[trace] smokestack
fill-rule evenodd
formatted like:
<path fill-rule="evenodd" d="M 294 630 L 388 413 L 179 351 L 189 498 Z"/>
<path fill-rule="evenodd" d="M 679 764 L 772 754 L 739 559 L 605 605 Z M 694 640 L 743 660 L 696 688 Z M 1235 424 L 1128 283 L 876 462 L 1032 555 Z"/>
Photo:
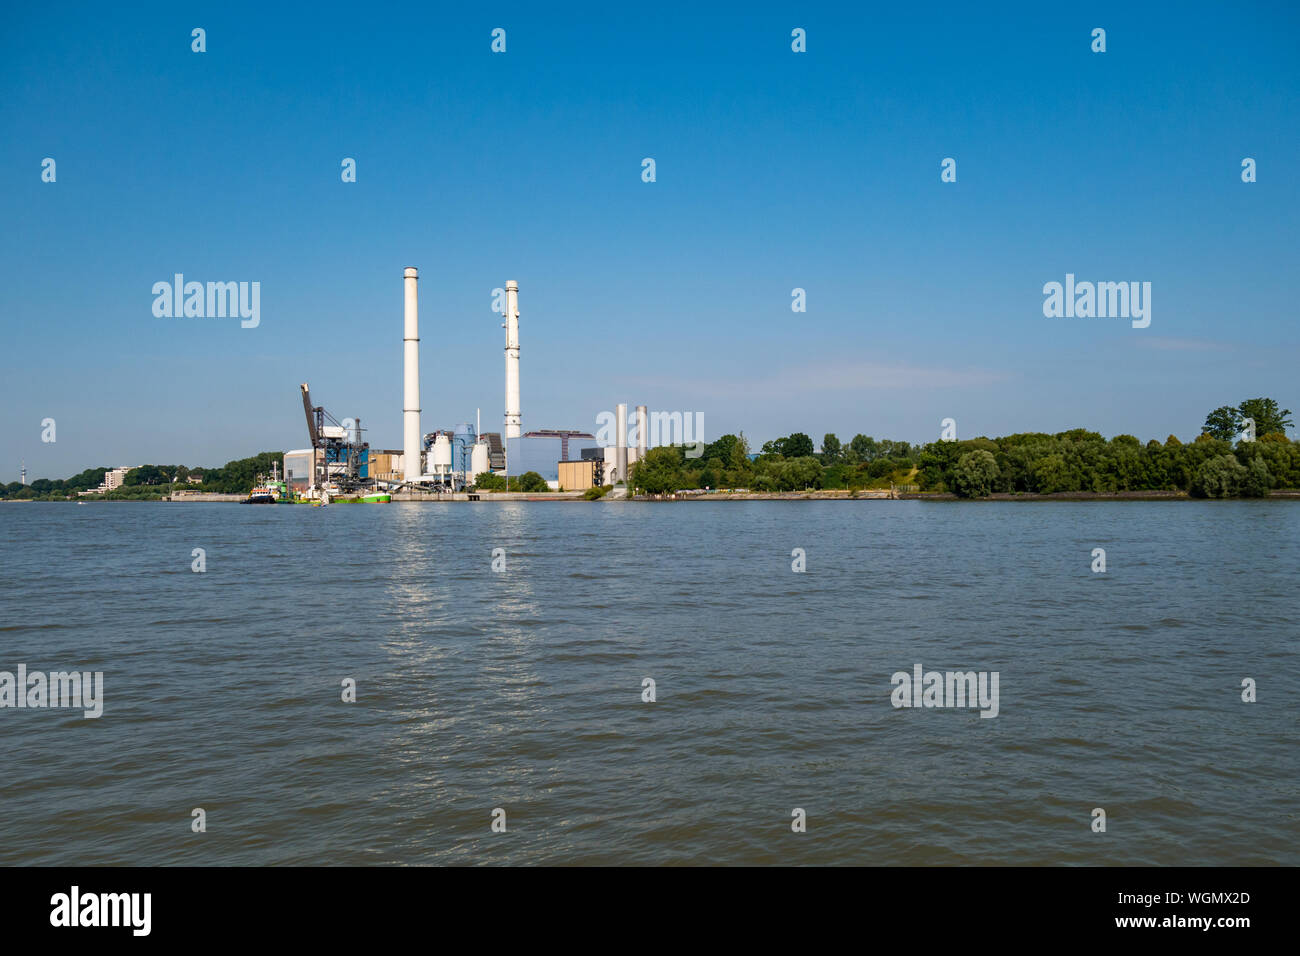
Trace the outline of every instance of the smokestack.
<path fill-rule="evenodd" d="M 405 319 L 404 326 L 404 370 L 403 451 L 404 477 L 407 482 L 417 482 L 421 476 L 420 459 L 420 416 L 418 298 L 418 269 L 408 266 L 404 272 Z"/>
<path fill-rule="evenodd" d="M 640 405 L 636 407 L 637 451 L 637 462 L 645 459 L 648 441 L 648 411 L 646 405 Z"/>
<path fill-rule="evenodd" d="M 514 279 L 506 282 L 506 344 L 505 348 L 506 378 L 505 439 L 519 439 L 521 434 L 520 396 L 519 385 L 518 284 Z"/>
<path fill-rule="evenodd" d="M 618 480 L 626 482 L 627 478 L 628 459 L 627 432 L 627 404 L 617 404 L 616 409 L 616 429 L 617 433 L 616 456 L 616 468 Z"/>

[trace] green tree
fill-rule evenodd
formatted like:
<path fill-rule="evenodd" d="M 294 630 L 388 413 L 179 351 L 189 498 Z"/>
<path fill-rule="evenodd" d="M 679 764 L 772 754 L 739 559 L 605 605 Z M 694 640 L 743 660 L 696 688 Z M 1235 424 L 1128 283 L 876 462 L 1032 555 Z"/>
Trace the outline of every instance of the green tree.
<path fill-rule="evenodd" d="M 786 438 L 777 440 L 776 445 L 777 453 L 788 459 L 812 456 L 814 452 L 814 446 L 811 438 L 803 433 L 794 433 Z"/>
<path fill-rule="evenodd" d="M 962 454 L 953 470 L 954 491 L 964 497 L 986 497 L 990 494 L 999 475 L 999 470 L 993 454 L 986 450 L 979 449 Z"/>
<path fill-rule="evenodd" d="M 1254 422 L 1256 436 L 1277 433 L 1284 434 L 1293 424 L 1290 418 L 1291 410 L 1281 409 L 1275 400 L 1268 398 L 1256 398 L 1243 401 L 1237 409 L 1240 418 L 1251 418 Z M 1230 439 L 1234 436 L 1218 436 Z"/>
<path fill-rule="evenodd" d="M 885 439 L 879 442 L 876 457 L 885 457 L 908 461 L 912 460 L 915 453 L 910 443 L 903 441 L 896 441 Z"/>
<path fill-rule="evenodd" d="M 517 477 L 511 484 L 511 490 L 526 493 L 544 492 L 550 490 L 546 481 L 537 471 L 527 471 Z"/>
<path fill-rule="evenodd" d="M 751 465 L 749 458 L 750 450 L 751 449 L 742 429 L 738 436 L 736 445 L 733 449 L 731 459 L 727 463 L 730 468 L 739 470 L 748 469 Z"/>
<path fill-rule="evenodd" d="M 1221 441 L 1233 441 L 1241 430 L 1240 415 L 1236 407 L 1229 406 L 1222 406 L 1215 409 L 1208 414 L 1201 432 Z"/>
<path fill-rule="evenodd" d="M 1247 477 L 1247 470 L 1232 454 L 1222 454 L 1206 460 L 1196 470 L 1189 489 L 1190 494 L 1197 497 L 1220 498 L 1234 497 L 1239 493 Z"/>
<path fill-rule="evenodd" d="M 1272 486 L 1273 480 L 1268 467 L 1262 456 L 1258 456 L 1251 459 L 1246 466 L 1246 473 L 1242 480 L 1240 494 L 1244 497 L 1265 497 Z"/>
<path fill-rule="evenodd" d="M 229 461 L 223 467 L 203 469 L 203 490 L 231 494 L 246 494 L 250 492 L 259 474 L 271 474 L 273 462 L 282 462 L 284 452 L 261 452 L 254 457 Z"/>
<path fill-rule="evenodd" d="M 475 476 L 474 483 L 475 490 L 484 491 L 501 491 L 505 489 L 505 477 L 489 472 L 484 472 Z"/>
<path fill-rule="evenodd" d="M 680 452 L 675 446 L 661 446 L 648 450 L 644 460 L 636 463 L 632 468 L 631 481 L 632 486 L 654 495 L 673 493 L 683 487 L 683 477 Z"/>
<path fill-rule="evenodd" d="M 720 437 L 713 442 L 706 444 L 702 457 L 705 461 L 716 459 L 721 461 L 723 467 L 734 467 L 737 447 L 741 440 L 736 436 L 729 433 Z"/>
<path fill-rule="evenodd" d="M 784 483 L 788 486 L 786 490 L 796 490 L 817 488 L 821 486 L 824 471 L 821 462 L 815 457 L 809 455 L 785 462 L 783 470 Z"/>
<path fill-rule="evenodd" d="M 1065 491 L 1080 490 L 1078 476 L 1072 474 L 1065 458 L 1060 454 L 1050 454 L 1036 460 L 1030 467 L 1033 483 L 1033 490 L 1039 493 L 1048 494 Z"/>
<path fill-rule="evenodd" d="M 160 467 L 153 465 L 145 465 L 129 470 L 125 475 L 122 482 L 124 486 L 155 485 L 163 483 L 167 480 L 166 473 Z"/>
<path fill-rule="evenodd" d="M 930 443 L 922 449 L 918 462 L 918 482 L 923 489 L 934 491 L 952 490 L 952 473 L 958 459 L 962 453 L 962 446 L 956 442 L 939 441 Z"/>
<path fill-rule="evenodd" d="M 828 433 L 823 437 L 821 460 L 824 465 L 833 465 L 839 462 L 842 456 L 842 448 L 840 440 L 832 433 Z"/>
<path fill-rule="evenodd" d="M 877 444 L 872 437 L 857 433 L 850 442 L 849 449 L 851 460 L 861 463 L 873 461 L 877 454 Z"/>

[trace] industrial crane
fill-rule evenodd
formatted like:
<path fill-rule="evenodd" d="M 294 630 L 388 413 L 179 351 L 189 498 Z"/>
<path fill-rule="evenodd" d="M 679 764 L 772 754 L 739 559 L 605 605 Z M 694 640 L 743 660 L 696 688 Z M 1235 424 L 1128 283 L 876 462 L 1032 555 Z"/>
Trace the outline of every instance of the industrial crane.
<path fill-rule="evenodd" d="M 360 419 L 353 419 L 353 427 L 344 426 L 321 406 L 313 406 L 308 384 L 303 382 L 300 386 L 311 447 L 324 453 L 314 458 L 313 486 L 322 488 L 326 480 L 333 480 L 341 490 L 354 490 L 363 484 L 361 469 L 368 461 L 369 444 L 360 440 L 361 432 Z"/>

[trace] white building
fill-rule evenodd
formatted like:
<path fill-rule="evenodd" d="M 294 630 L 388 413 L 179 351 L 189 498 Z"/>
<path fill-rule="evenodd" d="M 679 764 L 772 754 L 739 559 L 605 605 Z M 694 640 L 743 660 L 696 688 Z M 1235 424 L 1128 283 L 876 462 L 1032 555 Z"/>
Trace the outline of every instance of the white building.
<path fill-rule="evenodd" d="M 97 493 L 104 493 L 115 489 L 122 486 L 126 474 L 136 466 L 121 466 L 110 470 L 106 473 L 102 482 L 94 491 Z"/>

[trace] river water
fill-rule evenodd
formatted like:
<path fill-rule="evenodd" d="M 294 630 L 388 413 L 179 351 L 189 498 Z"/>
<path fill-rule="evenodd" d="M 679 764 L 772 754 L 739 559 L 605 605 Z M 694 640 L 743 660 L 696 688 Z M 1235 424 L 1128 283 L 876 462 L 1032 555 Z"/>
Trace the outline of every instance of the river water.
<path fill-rule="evenodd" d="M 0 864 L 42 864 L 1300 864 L 1300 760 L 1297 756 L 1300 504 L 1282 501 L 1052 502 L 761 501 L 699 503 L 471 503 L 248 507 L 226 504 L 0 504 L 0 671 L 102 671 L 103 715 L 94 720 L 73 709 L 0 708 Z M 893 673 L 936 670 L 998 673 L 997 717 L 971 707 L 893 707 Z M 1255 703 L 1242 701 L 1244 678 L 1257 682 Z M 1092 571 L 1094 548 L 1105 549 L 1106 572 Z M 1093 808 L 1105 810 L 1106 832 L 1093 832 Z M 204 810 L 207 832 L 192 832 L 194 809 Z M 341 700 L 346 679 L 356 681 L 356 702 Z M 805 813 L 806 832 L 792 832 L 795 808 Z M 791 570 L 801 547 L 807 570 Z M 506 832 L 491 829 L 499 808 Z"/>

